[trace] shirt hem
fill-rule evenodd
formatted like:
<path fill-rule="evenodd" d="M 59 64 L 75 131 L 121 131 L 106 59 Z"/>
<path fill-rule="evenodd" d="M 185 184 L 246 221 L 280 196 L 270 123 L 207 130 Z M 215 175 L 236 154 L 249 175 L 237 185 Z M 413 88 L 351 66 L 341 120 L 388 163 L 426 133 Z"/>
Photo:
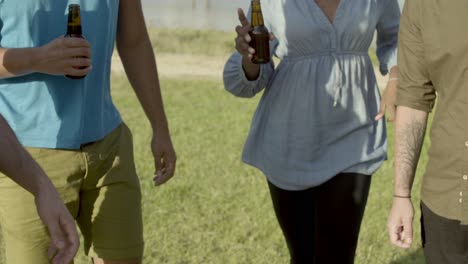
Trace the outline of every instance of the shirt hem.
<path fill-rule="evenodd" d="M 428 113 L 432 112 L 433 107 L 430 104 L 424 105 L 419 102 L 414 102 L 410 100 L 404 99 L 403 100 L 400 96 L 398 99 L 397 97 L 396 105 L 398 106 L 402 106 L 422 111 Z"/>
<path fill-rule="evenodd" d="M 82 144 L 88 143 L 100 140 L 110 133 L 115 129 L 123 123 L 120 117 L 111 122 L 112 125 L 108 125 L 109 129 L 105 129 L 102 134 L 91 137 L 85 139 L 75 140 L 68 140 L 60 139 L 49 140 L 41 138 L 35 138 L 18 136 L 19 140 L 24 147 L 40 148 L 57 149 L 64 149 L 75 150 L 80 149 Z"/>
<path fill-rule="evenodd" d="M 256 168 L 261 171 L 270 183 L 281 189 L 289 191 L 300 191 L 308 189 L 314 187 L 318 186 L 328 181 L 333 178 L 340 173 L 356 173 L 372 176 L 376 170 L 371 171 L 361 170 L 359 169 L 353 170 L 351 166 L 342 170 L 337 170 L 337 172 L 330 175 L 326 177 L 321 178 L 321 180 L 300 184 L 296 184 L 282 181 L 271 175 L 265 167 L 259 164 L 244 156 L 243 155 L 242 161 L 246 164 Z M 378 169 L 384 161 L 384 160 L 378 162 Z"/>
<path fill-rule="evenodd" d="M 430 201 L 428 201 L 426 197 L 422 196 L 421 199 L 422 202 L 435 214 L 441 217 L 451 220 L 460 221 L 460 223 L 461 223 L 467 226 L 468 222 L 463 222 L 463 220 L 459 217 L 455 216 L 451 214 L 445 214 L 440 211 L 438 207 L 433 205 Z"/>

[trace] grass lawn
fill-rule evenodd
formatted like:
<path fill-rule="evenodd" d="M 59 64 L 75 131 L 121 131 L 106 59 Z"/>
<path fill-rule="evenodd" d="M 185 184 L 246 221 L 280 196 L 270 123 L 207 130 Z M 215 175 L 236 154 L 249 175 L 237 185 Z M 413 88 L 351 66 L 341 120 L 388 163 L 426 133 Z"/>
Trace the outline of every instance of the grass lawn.
<path fill-rule="evenodd" d="M 235 98 L 223 90 L 222 80 L 165 79 L 161 80 L 166 110 L 179 160 L 175 178 L 164 186 L 156 188 L 152 186 L 153 162 L 149 147 L 151 130 L 137 101 L 125 78 L 119 74 L 112 77 L 114 100 L 133 133 L 136 165 L 142 184 L 146 244 L 144 263 L 288 263 L 287 250 L 275 218 L 264 176 L 258 171 L 240 162 L 240 155 L 259 96 L 251 100 Z M 386 228 L 386 220 L 392 199 L 392 166 L 393 128 L 391 123 L 388 127 L 389 135 L 390 158 L 374 176 L 360 237 L 356 260 L 357 264 L 417 264 L 424 263 L 420 249 L 419 228 L 419 212 L 415 219 L 416 241 L 412 248 L 405 251 L 396 249 L 389 245 Z M 168 43 L 155 43 L 158 52 L 170 52 L 191 53 L 188 44 L 175 44 L 174 48 Z M 205 38 L 233 43 L 232 34 L 210 33 Z M 210 49 L 210 43 L 203 43 L 209 48 L 199 48 L 196 53 L 220 55 L 228 51 Z M 416 208 L 418 206 L 420 181 L 423 170 L 419 170 L 413 193 Z M 191 39 L 185 41 L 200 41 L 199 36 L 207 33 L 190 31 Z M 80 252 L 75 263 L 80 264 L 91 263 Z M 424 168 L 427 161 L 426 146 L 419 168 Z M 151 31 L 156 36 L 168 35 L 163 31 Z M 171 43 L 180 43 L 177 37 L 171 36 Z M 210 34 L 220 34 L 219 38 Z"/>
<path fill-rule="evenodd" d="M 155 189 L 151 183 L 153 163 L 149 149 L 150 129 L 146 121 L 142 121 L 143 113 L 124 79 L 114 78 L 114 98 L 124 118 L 134 133 L 137 168 L 142 181 L 146 245 L 146 254 L 144 263 L 287 263 L 287 251 L 275 219 L 264 178 L 259 172 L 240 162 L 240 154 L 253 112 L 259 99 L 247 100 L 234 98 L 224 91 L 220 81 L 191 81 L 163 80 L 162 84 L 168 116 L 179 161 L 176 176 L 168 185 Z M 389 245 L 386 230 L 386 218 L 391 203 L 392 187 L 392 159 L 389 159 L 374 177 L 361 233 L 356 263 L 393 263 L 412 264 L 423 263 L 422 255 L 419 249 L 419 223 L 415 220 L 417 233 L 416 245 L 409 251 L 397 250 Z M 87 263 L 81 256 L 77 263 Z M 392 129 L 389 125 L 391 147 Z M 415 185 L 415 189 L 419 189 L 419 180 Z M 415 202 L 419 198 L 415 191 Z"/>

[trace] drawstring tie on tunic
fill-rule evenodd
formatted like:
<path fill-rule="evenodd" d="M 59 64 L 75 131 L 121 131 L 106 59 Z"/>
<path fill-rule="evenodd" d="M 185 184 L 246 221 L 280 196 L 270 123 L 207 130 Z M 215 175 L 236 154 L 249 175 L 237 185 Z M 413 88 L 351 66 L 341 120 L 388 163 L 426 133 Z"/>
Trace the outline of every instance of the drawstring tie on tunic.
<path fill-rule="evenodd" d="M 335 90 L 333 100 L 333 107 L 336 107 L 341 96 L 342 84 L 342 76 L 343 72 L 342 71 L 341 66 L 337 57 L 336 58 L 336 54 L 332 54 L 332 56 L 334 60 L 337 65 L 337 67 L 335 67 L 335 73 L 336 77 L 335 86 Z"/>

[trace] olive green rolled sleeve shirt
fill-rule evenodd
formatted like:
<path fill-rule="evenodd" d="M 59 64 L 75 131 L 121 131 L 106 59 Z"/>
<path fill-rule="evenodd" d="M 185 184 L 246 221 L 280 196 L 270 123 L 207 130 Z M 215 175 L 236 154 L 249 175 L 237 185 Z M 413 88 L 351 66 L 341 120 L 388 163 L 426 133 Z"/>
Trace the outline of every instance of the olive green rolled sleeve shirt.
<path fill-rule="evenodd" d="M 456 220 L 460 220 L 462 224 L 468 224 L 468 33 L 468 4 L 463 0 L 412 0 L 406 1 L 401 19 L 400 26 L 398 49 L 398 62 L 400 73 L 400 81 L 397 96 L 397 105 L 411 108 L 427 112 L 434 110 L 435 114 L 430 132 L 431 146 L 428 152 L 429 158 L 423 180 L 422 189 L 422 200 L 435 213 L 443 217 Z M 433 107 L 437 98 L 437 107 Z"/>

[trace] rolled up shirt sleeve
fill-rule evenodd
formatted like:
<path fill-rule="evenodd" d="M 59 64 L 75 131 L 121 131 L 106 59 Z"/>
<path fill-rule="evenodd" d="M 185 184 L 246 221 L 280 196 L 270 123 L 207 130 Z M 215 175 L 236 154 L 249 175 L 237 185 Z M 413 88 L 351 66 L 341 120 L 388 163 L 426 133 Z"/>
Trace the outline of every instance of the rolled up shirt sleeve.
<path fill-rule="evenodd" d="M 435 103 L 436 95 L 435 89 L 431 81 L 425 60 L 424 46 L 421 33 L 421 11 L 420 2 L 425 0 L 412 0 L 406 2 L 403 10 L 400 27 L 398 47 L 399 85 L 397 93 L 397 105 L 411 108 L 427 112 L 431 112 Z"/>

